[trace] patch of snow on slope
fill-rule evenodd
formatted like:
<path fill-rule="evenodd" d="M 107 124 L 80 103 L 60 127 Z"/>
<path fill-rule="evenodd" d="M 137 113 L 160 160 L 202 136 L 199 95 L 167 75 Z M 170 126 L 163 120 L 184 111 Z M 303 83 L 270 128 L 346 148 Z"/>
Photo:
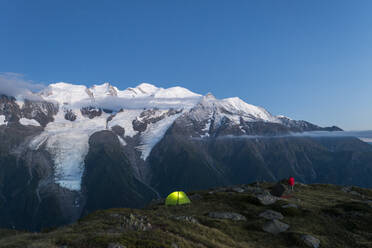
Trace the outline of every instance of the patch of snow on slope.
<path fill-rule="evenodd" d="M 209 131 L 211 124 L 211 120 L 209 117 L 208 121 L 205 126 L 201 131 L 202 131 L 205 133 L 201 135 L 201 138 L 207 137 L 211 136 L 209 135 Z"/>
<path fill-rule="evenodd" d="M 6 120 L 5 122 L 6 118 L 4 115 L 0 115 L 0 125 L 7 125 L 7 124 Z"/>
<path fill-rule="evenodd" d="M 131 137 L 135 136 L 138 132 L 133 129 L 133 125 L 132 122 L 141 114 L 143 110 L 123 110 L 123 112 L 121 112 L 117 113 L 115 117 L 108 123 L 108 128 L 110 129 L 115 126 L 117 125 L 122 127 L 123 129 L 124 127 L 125 132 L 124 136 L 128 136 Z"/>
<path fill-rule="evenodd" d="M 141 136 L 141 145 L 135 148 L 137 148 L 140 152 L 141 150 L 141 159 L 146 160 L 155 145 L 162 139 L 166 132 L 173 123 L 182 113 L 180 113 L 168 117 L 161 120 L 155 123 L 153 123 L 149 124 L 146 130 Z"/>
<path fill-rule="evenodd" d="M 48 133 L 44 131 L 45 132 L 43 132 L 39 135 L 34 138 L 34 140 L 33 138 L 29 144 L 30 149 L 34 150 L 38 150 L 47 140 L 48 138 Z"/>
<path fill-rule="evenodd" d="M 44 132 L 32 140 L 30 144 L 30 148 L 37 149 L 45 142 L 47 151 L 53 156 L 55 165 L 55 182 L 62 187 L 72 190 L 80 190 L 81 186 L 81 180 L 84 169 L 84 161 L 89 149 L 89 137 L 94 133 L 101 130 L 104 130 L 106 126 L 106 119 L 108 115 L 103 113 L 102 116 L 91 119 L 82 116 L 80 112 L 77 112 L 77 119 L 73 122 L 64 119 L 64 115 L 63 111 L 59 111 L 54 122 L 49 123 L 46 127 Z"/>
<path fill-rule="evenodd" d="M 37 121 L 33 119 L 22 118 L 19 120 L 20 124 L 21 124 L 25 126 L 29 125 L 34 126 L 40 126 L 40 123 Z"/>
<path fill-rule="evenodd" d="M 119 140 L 119 142 L 120 142 L 122 146 L 126 146 L 127 144 L 123 138 L 119 136 L 117 136 Z"/>

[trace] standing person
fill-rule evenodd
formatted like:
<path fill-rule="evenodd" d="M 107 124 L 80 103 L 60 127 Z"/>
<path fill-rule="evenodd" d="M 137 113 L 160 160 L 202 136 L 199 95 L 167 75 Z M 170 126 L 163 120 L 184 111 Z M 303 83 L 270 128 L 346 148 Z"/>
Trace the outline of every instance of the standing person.
<path fill-rule="evenodd" d="M 288 183 L 291 188 L 291 191 L 294 191 L 294 186 L 295 182 L 294 177 L 290 176 L 288 180 Z"/>

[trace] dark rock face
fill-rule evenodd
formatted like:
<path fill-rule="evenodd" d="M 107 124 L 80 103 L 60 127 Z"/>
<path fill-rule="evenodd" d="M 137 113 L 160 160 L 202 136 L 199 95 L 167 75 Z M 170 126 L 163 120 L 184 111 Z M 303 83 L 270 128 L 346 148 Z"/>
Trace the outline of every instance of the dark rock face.
<path fill-rule="evenodd" d="M 57 114 L 58 110 L 58 106 L 56 106 L 52 103 L 44 101 L 33 101 L 25 100 L 22 109 L 22 117 L 24 117 L 29 119 L 33 119 L 37 120 L 44 128 L 49 122 L 55 121 L 54 120 L 53 116 Z"/>
<path fill-rule="evenodd" d="M 125 131 L 125 129 L 123 127 L 116 125 L 111 128 L 111 129 L 115 134 L 119 136 L 124 137 Z"/>
<path fill-rule="evenodd" d="M 151 199 L 156 198 L 156 194 L 149 188 L 135 177 L 129 162 L 121 148 L 119 141 L 116 135 L 109 131 L 101 131 L 92 135 L 89 141 L 90 149 L 85 161 L 85 170 L 83 178 L 83 190 L 86 196 L 86 204 L 84 209 L 84 213 L 88 213 L 94 210 L 125 206 L 130 207 L 141 207 Z"/>
<path fill-rule="evenodd" d="M 144 132 L 147 128 L 148 124 L 153 123 L 155 123 L 165 118 L 166 116 L 166 114 L 160 115 L 161 116 L 156 116 L 156 111 L 158 111 L 158 109 L 151 109 L 147 110 L 144 110 L 137 119 L 133 120 L 132 125 L 133 123 L 133 129 L 140 132 Z"/>
<path fill-rule="evenodd" d="M 133 125 L 133 129 L 140 132 L 144 132 L 149 124 L 158 122 L 158 121 L 162 120 L 167 117 L 170 116 L 181 113 L 182 111 L 183 110 L 179 110 L 171 109 L 164 113 L 160 115 L 157 115 L 157 111 L 159 111 L 159 110 L 155 108 L 153 109 L 144 110 L 137 119 L 133 120 L 132 125 Z"/>
<path fill-rule="evenodd" d="M 98 116 L 101 116 L 102 114 L 102 109 L 94 107 L 90 107 L 92 106 L 88 107 L 85 107 L 81 108 L 81 111 L 82 115 L 88 117 L 90 119 L 92 119 Z"/>
<path fill-rule="evenodd" d="M 283 125 L 291 129 L 291 131 L 296 132 L 316 131 L 343 131 L 342 129 L 336 126 L 328 127 L 320 127 L 311 123 L 302 120 L 298 121 L 296 120 L 292 120 L 286 117 L 279 117 Z"/>
<path fill-rule="evenodd" d="M 65 113 L 64 119 L 65 118 L 67 120 L 71 121 L 75 121 L 77 117 L 75 113 L 72 112 L 72 110 L 67 110 Z"/>
<path fill-rule="evenodd" d="M 287 134 L 291 131 L 293 131 L 291 129 L 285 126 L 278 123 L 258 122 L 245 122 L 241 120 L 242 129 L 244 130 L 246 135 L 264 135 L 268 136 L 279 135 Z"/>
<path fill-rule="evenodd" d="M 106 109 L 104 108 L 101 110 L 105 113 L 112 114 L 114 111 L 110 109 Z"/>
<path fill-rule="evenodd" d="M 0 95 L 0 115 L 4 115 L 6 117 L 6 121 L 11 123 L 14 122 L 18 122 L 20 118 L 21 114 L 21 111 L 19 107 L 16 103 L 16 99 L 14 97 L 10 97 L 5 95 Z"/>
<path fill-rule="evenodd" d="M 0 115 L 5 115 L 6 121 L 10 123 L 14 123 L 18 122 L 20 118 L 24 117 L 29 119 L 33 119 L 37 121 L 44 127 L 50 122 L 54 120 L 53 116 L 58 113 L 58 106 L 56 106 L 52 103 L 44 101 L 31 101 L 26 99 L 23 104 L 22 109 L 16 102 L 16 98 L 2 95 L 0 97 Z"/>

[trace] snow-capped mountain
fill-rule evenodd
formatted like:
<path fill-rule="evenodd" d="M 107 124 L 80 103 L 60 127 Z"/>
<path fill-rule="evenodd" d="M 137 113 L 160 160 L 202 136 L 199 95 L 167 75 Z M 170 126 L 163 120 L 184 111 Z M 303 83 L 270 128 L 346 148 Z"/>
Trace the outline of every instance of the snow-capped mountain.
<path fill-rule="evenodd" d="M 135 87 L 122 90 L 108 83 L 89 87 L 65 83 L 56 83 L 50 85 L 29 100 L 23 96 L 0 96 L 0 223 L 7 225 L 19 225 L 23 228 L 37 229 L 46 226 L 68 223 L 96 209 L 116 207 L 139 207 L 152 199 L 177 189 L 192 190 L 227 184 L 247 183 L 256 179 L 276 180 L 290 173 L 305 182 L 313 182 L 325 180 L 338 183 L 341 174 L 365 158 L 359 152 L 372 152 L 371 146 L 352 138 L 332 140 L 290 135 L 299 132 L 324 130 L 339 131 L 337 127 L 323 128 L 305 121 L 298 121 L 282 116 L 275 116 L 263 108 L 249 104 L 238 98 L 216 99 L 210 92 L 204 96 L 180 87 L 160 88 L 150 84 L 143 83 Z M 345 152 L 353 152 L 357 149 L 359 155 L 351 156 L 347 155 L 340 161 L 339 157 Z M 369 164 L 360 164 L 360 170 L 353 170 L 353 174 L 368 170 Z M 26 204 L 22 209 L 30 208 L 30 212 L 12 211 L 16 206 Z M 357 180 L 361 184 L 369 185 L 369 181 Z M 324 171 L 330 171 L 329 177 L 323 177 Z M 58 220 L 52 217 L 57 214 L 61 216 Z M 341 168 L 336 168 L 335 164 L 341 164 Z"/>
<path fill-rule="evenodd" d="M 36 150 L 43 146 L 53 157 L 55 168 L 55 182 L 65 188 L 72 190 L 80 190 L 84 167 L 84 160 L 89 150 L 89 137 L 96 132 L 104 130 L 112 130 L 116 127 L 123 129 L 123 133 L 118 136 L 123 146 L 127 146 L 127 140 L 135 138 L 135 150 L 141 154 L 140 158 L 145 161 L 154 147 L 163 137 L 165 133 L 176 120 L 189 124 L 185 125 L 185 130 L 192 128 L 194 132 L 190 132 L 190 137 L 204 137 L 232 134 L 236 135 L 251 134 L 260 134 L 247 125 L 253 122 L 287 126 L 289 130 L 281 130 L 281 132 L 302 131 L 305 126 L 306 130 L 319 130 L 319 127 L 309 123 L 293 121 L 287 118 L 273 116 L 263 108 L 248 104 L 236 97 L 218 100 L 210 93 L 205 96 L 200 95 L 181 87 L 174 87 L 166 89 L 160 88 L 150 84 L 143 83 L 134 88 L 128 88 L 122 91 L 108 83 L 93 86 L 89 88 L 83 85 L 76 85 L 62 82 L 52 84 L 38 94 L 44 102 L 53 103 L 56 109 L 55 113 L 48 123 L 39 123 L 35 113 L 27 118 L 20 116 L 19 123 L 28 126 L 38 126 L 43 125 L 44 130 L 30 141 L 29 148 Z M 19 106 L 22 112 L 27 105 Z M 41 110 L 46 115 L 50 115 L 47 110 Z M 6 116 L 1 115 L 2 118 L 6 121 Z"/>

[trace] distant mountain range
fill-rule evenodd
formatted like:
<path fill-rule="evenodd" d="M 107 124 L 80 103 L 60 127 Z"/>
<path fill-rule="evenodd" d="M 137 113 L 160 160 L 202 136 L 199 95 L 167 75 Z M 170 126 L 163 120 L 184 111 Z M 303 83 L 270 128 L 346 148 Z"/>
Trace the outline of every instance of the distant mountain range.
<path fill-rule="evenodd" d="M 248 104 L 238 98 L 216 99 L 211 93 L 203 96 L 181 87 L 164 89 L 145 83 L 122 91 L 108 83 L 91 87 L 57 82 L 31 97 L 1 95 L 0 103 L 0 226 L 33 230 L 69 223 L 94 210 L 115 207 L 140 207 L 157 197 L 162 197 L 174 190 L 180 189 L 188 191 L 232 184 L 247 183 L 258 180 L 275 181 L 291 175 L 304 182 L 325 182 L 372 187 L 372 147 L 359 139 L 351 137 L 335 137 L 307 136 L 305 132 L 320 131 L 343 131 L 337 127 L 320 127 L 306 121 L 298 121 L 282 116 L 274 116 L 263 108 Z"/>

